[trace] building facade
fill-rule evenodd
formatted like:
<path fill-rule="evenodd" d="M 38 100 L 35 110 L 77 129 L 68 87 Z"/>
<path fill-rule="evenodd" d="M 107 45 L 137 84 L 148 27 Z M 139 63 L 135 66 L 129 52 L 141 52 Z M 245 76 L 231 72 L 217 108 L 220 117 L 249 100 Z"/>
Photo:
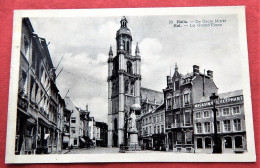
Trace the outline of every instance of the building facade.
<path fill-rule="evenodd" d="M 177 65 L 175 65 L 175 71 L 173 76 L 167 76 L 167 87 L 163 90 L 164 94 L 165 110 L 165 127 L 167 135 L 167 148 L 176 152 L 194 152 L 193 135 L 193 118 L 192 120 L 193 112 L 193 104 L 198 103 L 202 97 L 211 95 L 213 93 L 217 93 L 218 88 L 216 86 L 213 80 L 213 72 L 208 69 L 207 74 L 200 73 L 199 66 L 195 65 L 193 67 L 193 72 L 183 75 L 179 73 Z"/>
<path fill-rule="evenodd" d="M 107 147 L 107 142 L 108 128 L 107 124 L 103 122 L 98 122 L 97 120 L 95 124 L 96 128 L 96 136 L 95 134 L 96 140 L 96 146 L 99 147 Z"/>
<path fill-rule="evenodd" d="M 75 106 L 69 97 L 65 97 L 66 108 L 70 111 L 71 111 L 70 124 L 69 122 L 70 130 L 70 134 L 69 147 L 73 148 L 77 148 L 82 147 L 82 143 L 86 143 L 83 141 L 85 141 L 83 137 L 84 135 L 83 136 L 84 123 L 82 118 L 81 115 L 80 109 Z"/>
<path fill-rule="evenodd" d="M 62 126 L 60 116 L 63 115 L 63 111 L 65 103 L 61 98 L 55 82 L 56 80 L 55 67 L 54 67 L 49 53 L 48 46 L 44 38 L 40 38 L 35 34 L 32 26 L 28 18 L 22 18 L 22 24 L 20 62 L 18 97 L 16 133 L 16 137 L 15 154 L 56 153 L 61 151 L 62 137 Z"/>
<path fill-rule="evenodd" d="M 139 141 L 140 147 L 141 145 L 144 150 L 166 150 L 166 143 L 165 124 L 165 108 L 164 110 L 165 105 L 161 104 L 155 108 L 150 111 L 141 114 L 137 121 L 139 123 L 140 121 L 139 134 Z"/>
<path fill-rule="evenodd" d="M 247 150 L 246 136 L 245 119 L 245 113 L 243 97 L 243 90 L 238 90 L 232 92 L 222 93 L 218 95 L 219 97 L 216 104 L 217 112 L 217 128 L 218 138 L 220 138 L 221 145 L 223 153 L 238 152 L 242 152 Z M 214 126 L 213 120 L 214 121 L 212 109 L 213 105 L 208 96 L 203 97 L 199 103 L 194 104 L 193 122 L 195 131 L 194 132 L 194 141 L 195 151 L 197 152 L 212 153 L 214 141 L 213 142 Z"/>
<path fill-rule="evenodd" d="M 116 35 L 117 48 L 116 49 L 116 54 L 114 57 L 113 55 L 112 46 L 109 51 L 108 66 L 108 80 L 107 78 L 108 86 L 108 146 L 119 147 L 120 144 L 125 144 L 126 133 L 125 126 L 125 120 L 126 114 L 130 112 L 131 105 L 136 104 L 140 105 L 140 91 L 141 81 L 140 68 L 141 58 L 139 54 L 139 49 L 137 44 L 135 54 L 132 54 L 132 36 L 130 31 L 127 25 L 128 22 L 124 16 L 120 22 L 121 26 Z"/>

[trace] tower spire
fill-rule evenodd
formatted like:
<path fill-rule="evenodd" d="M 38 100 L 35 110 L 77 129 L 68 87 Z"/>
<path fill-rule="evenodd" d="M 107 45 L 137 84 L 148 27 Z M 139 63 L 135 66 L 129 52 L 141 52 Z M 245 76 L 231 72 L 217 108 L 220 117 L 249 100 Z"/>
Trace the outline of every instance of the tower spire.
<path fill-rule="evenodd" d="M 109 55 L 109 56 L 113 56 L 112 46 L 110 44 Z"/>
<path fill-rule="evenodd" d="M 138 41 L 136 45 L 136 49 L 135 52 L 137 56 L 140 52 L 138 44 Z"/>
<path fill-rule="evenodd" d="M 176 73 L 178 71 L 178 67 L 176 62 L 175 64 L 175 69 Z"/>

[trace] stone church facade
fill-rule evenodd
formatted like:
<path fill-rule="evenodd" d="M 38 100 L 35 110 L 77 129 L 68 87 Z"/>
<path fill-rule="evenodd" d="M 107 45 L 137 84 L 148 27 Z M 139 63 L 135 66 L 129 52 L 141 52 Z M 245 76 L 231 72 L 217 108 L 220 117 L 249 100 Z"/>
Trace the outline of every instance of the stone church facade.
<path fill-rule="evenodd" d="M 117 45 L 115 57 L 113 55 L 112 46 L 109 51 L 108 66 L 108 80 L 107 78 L 108 86 L 108 146 L 118 147 L 120 144 L 124 144 L 126 136 L 125 125 L 125 114 L 129 113 L 131 105 L 136 104 L 140 104 L 141 73 L 140 72 L 141 56 L 140 58 L 138 44 L 136 45 L 135 54 L 132 53 L 132 36 L 130 31 L 127 25 L 128 22 L 124 16 L 120 22 L 121 26 L 116 35 L 116 47 Z"/>

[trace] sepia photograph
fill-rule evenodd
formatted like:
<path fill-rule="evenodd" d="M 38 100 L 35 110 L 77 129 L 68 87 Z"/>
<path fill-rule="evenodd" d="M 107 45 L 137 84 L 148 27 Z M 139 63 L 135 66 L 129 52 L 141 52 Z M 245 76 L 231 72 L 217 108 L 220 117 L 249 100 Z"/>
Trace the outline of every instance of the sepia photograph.
<path fill-rule="evenodd" d="M 55 10 L 15 10 L 14 15 L 13 42 L 12 51 L 6 153 L 6 163 L 50 163 L 95 162 L 252 162 L 256 161 L 252 111 L 246 33 L 245 8 L 241 6 L 227 7 L 158 8 Z"/>

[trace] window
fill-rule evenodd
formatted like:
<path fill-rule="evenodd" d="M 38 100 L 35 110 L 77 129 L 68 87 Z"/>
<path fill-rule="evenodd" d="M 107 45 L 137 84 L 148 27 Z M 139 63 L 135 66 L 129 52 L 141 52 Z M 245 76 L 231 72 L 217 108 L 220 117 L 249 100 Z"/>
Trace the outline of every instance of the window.
<path fill-rule="evenodd" d="M 161 133 L 164 133 L 164 125 L 161 125 Z"/>
<path fill-rule="evenodd" d="M 172 103 L 172 99 L 171 98 L 167 98 L 166 102 L 167 106 L 167 109 L 171 109 L 172 105 L 171 101 Z"/>
<path fill-rule="evenodd" d="M 128 61 L 127 64 L 127 73 L 132 74 L 133 73 L 132 68 L 132 63 Z"/>
<path fill-rule="evenodd" d="M 160 126 L 157 126 L 157 132 L 159 135 L 160 131 Z"/>
<path fill-rule="evenodd" d="M 201 112 L 196 112 L 195 115 L 196 119 L 202 118 L 201 117 Z"/>
<path fill-rule="evenodd" d="M 163 120 L 163 114 L 161 114 L 161 123 Z"/>
<path fill-rule="evenodd" d="M 239 114 L 240 112 L 239 107 L 237 106 L 232 108 L 233 114 Z"/>
<path fill-rule="evenodd" d="M 180 124 L 180 114 L 177 114 L 176 112 L 176 123 L 179 124 Z"/>
<path fill-rule="evenodd" d="M 205 133 L 210 133 L 211 129 L 210 124 L 210 122 L 206 122 L 205 121 L 204 126 Z"/>
<path fill-rule="evenodd" d="M 177 80 L 179 79 L 175 80 L 175 90 L 179 90 L 179 80 Z"/>
<path fill-rule="evenodd" d="M 71 123 L 76 123 L 76 117 L 71 117 Z"/>
<path fill-rule="evenodd" d="M 189 94 L 184 94 L 184 100 L 185 104 L 189 104 Z"/>
<path fill-rule="evenodd" d="M 156 117 L 154 115 L 153 119 L 153 123 L 156 123 Z"/>
<path fill-rule="evenodd" d="M 209 118 L 209 111 L 204 111 L 203 114 L 204 119 L 205 118 Z"/>
<path fill-rule="evenodd" d="M 148 118 L 144 119 L 147 121 L 144 123 L 148 124 Z"/>
<path fill-rule="evenodd" d="M 220 132 L 220 121 L 217 121 L 217 132 Z"/>
<path fill-rule="evenodd" d="M 219 116 L 220 115 L 219 110 L 217 110 L 216 115 L 217 116 Z"/>
<path fill-rule="evenodd" d="M 175 102 L 176 106 L 179 106 L 180 102 L 179 104 L 179 96 L 176 96 L 175 98 Z"/>
<path fill-rule="evenodd" d="M 234 121 L 233 119 L 234 125 L 234 131 L 241 131 L 241 120 L 239 119 L 235 119 Z"/>
<path fill-rule="evenodd" d="M 157 114 L 156 118 L 156 122 L 159 122 L 159 116 Z"/>
<path fill-rule="evenodd" d="M 149 119 L 149 123 L 152 123 L 152 120 L 150 116 Z"/>
<path fill-rule="evenodd" d="M 127 79 L 125 82 L 125 93 L 128 94 L 129 90 L 129 81 Z"/>
<path fill-rule="evenodd" d="M 151 126 L 149 126 L 149 134 L 151 134 L 152 133 L 151 128 Z"/>
<path fill-rule="evenodd" d="M 190 125 L 191 123 L 191 121 L 190 112 L 186 112 L 185 115 L 185 125 Z"/>
<path fill-rule="evenodd" d="M 71 127 L 71 133 L 74 134 L 76 133 L 76 131 L 75 127 Z"/>
<path fill-rule="evenodd" d="M 154 134 L 156 134 L 156 126 L 154 126 Z"/>
<path fill-rule="evenodd" d="M 202 133 L 201 123 L 196 123 L 197 131 L 197 133 Z"/>
<path fill-rule="evenodd" d="M 24 37 L 24 52 L 25 56 L 27 59 L 28 61 L 29 59 L 28 55 L 29 51 L 28 53 L 29 49 L 29 42 L 27 40 L 25 36 Z"/>
<path fill-rule="evenodd" d="M 130 46 L 129 41 L 127 41 L 127 50 L 129 53 Z"/>
<path fill-rule="evenodd" d="M 224 120 L 223 122 L 224 126 L 224 130 L 225 132 L 230 131 L 231 131 L 230 122 L 230 120 Z"/>
<path fill-rule="evenodd" d="M 74 145 L 77 145 L 77 138 L 75 138 L 74 141 Z"/>
<path fill-rule="evenodd" d="M 230 108 L 224 108 L 223 111 L 223 115 L 229 115 L 230 114 L 229 109 Z"/>

